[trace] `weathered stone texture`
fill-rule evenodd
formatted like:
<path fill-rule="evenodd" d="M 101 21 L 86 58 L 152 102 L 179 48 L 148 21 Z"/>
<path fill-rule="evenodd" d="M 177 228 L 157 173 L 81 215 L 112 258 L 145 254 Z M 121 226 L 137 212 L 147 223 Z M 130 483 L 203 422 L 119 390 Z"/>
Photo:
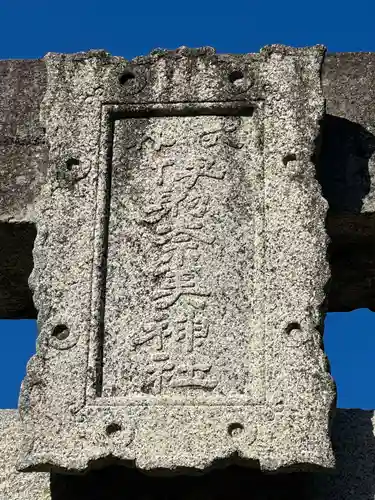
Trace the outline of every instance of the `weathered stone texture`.
<path fill-rule="evenodd" d="M 73 500 L 108 500 L 145 499 L 178 498 L 182 500 L 199 499 L 224 500 L 222 499 L 240 500 L 245 496 L 255 500 L 375 500 L 375 435 L 374 431 L 375 419 L 373 411 L 339 409 L 334 419 L 332 436 L 337 468 L 334 472 L 299 473 L 287 474 L 266 474 L 244 468 L 234 467 L 210 472 L 200 477 L 187 476 L 172 478 L 149 477 L 131 469 L 125 472 L 119 467 L 113 467 L 99 471 L 94 471 L 83 477 L 70 477 L 58 475 L 52 477 L 53 500 L 63 500 L 67 497 Z"/>
<path fill-rule="evenodd" d="M 366 53 L 327 54 L 322 68 L 322 79 L 324 95 L 327 101 L 327 112 L 322 123 L 322 152 L 317 160 L 318 178 L 330 206 L 327 229 L 332 240 L 330 252 L 332 279 L 327 306 L 330 311 L 341 311 L 364 307 L 375 308 L 374 286 L 375 268 L 372 256 L 374 246 L 372 212 L 371 176 L 374 169 L 373 156 L 375 141 L 373 133 L 374 113 L 374 81 L 375 55 Z M 44 96 L 47 82 L 47 72 L 45 62 L 41 61 L 0 61 L 0 118 L 2 134 L 0 140 L 1 181 L 0 186 L 0 216 L 2 220 L 32 221 L 34 216 L 34 202 L 44 178 L 48 161 L 48 150 L 43 137 L 43 128 L 39 121 L 40 104 Z M 30 269 L 24 265 L 25 274 L 16 279 L 2 269 L 0 288 L 0 317 L 35 318 L 35 311 L 29 294 L 25 293 Z M 20 250 L 13 246 L 3 250 L 8 260 Z M 8 303 L 7 283 L 12 283 L 12 303 Z M 27 247 L 34 242 L 27 240 Z M 235 59 L 241 60 L 241 56 L 234 56 Z M 232 56 L 222 56 L 230 60 Z"/>
<path fill-rule="evenodd" d="M 19 422 L 16 410 L 0 410 L 0 500 L 51 500 L 50 487 L 50 478 L 48 473 L 38 473 L 28 474 L 16 472 L 16 463 L 19 455 L 21 438 L 20 433 Z"/>
<path fill-rule="evenodd" d="M 375 500 L 375 437 L 374 432 L 375 418 L 372 411 L 350 410 L 338 410 L 333 423 L 333 444 L 335 451 L 337 470 L 332 473 L 322 473 L 265 474 L 248 468 L 230 467 L 223 470 L 214 470 L 201 476 L 157 477 L 146 475 L 136 470 L 113 465 L 101 470 L 93 470 L 84 475 L 51 474 L 51 479 L 48 473 L 28 473 L 16 472 L 15 461 L 19 450 L 20 442 L 16 412 L 9 410 L 0 411 L 0 462 L 0 500 L 136 500 L 174 498 L 183 500 L 200 499 L 205 500 L 242 499 L 245 494 L 256 500 L 298 500 Z"/>
<path fill-rule="evenodd" d="M 324 49 L 320 47 L 300 50 L 271 45 L 256 55 L 216 56 L 211 49 L 159 54 L 129 62 L 97 52 L 68 56 L 51 54 L 46 57 L 48 84 L 40 115 L 49 145 L 49 169 L 36 208 L 37 236 L 34 249 L 34 269 L 29 280 L 38 312 L 39 332 L 37 355 L 30 361 L 19 404 L 26 435 L 21 468 L 43 470 L 51 467 L 82 471 L 92 461 L 112 457 L 137 464 L 140 469 L 204 469 L 219 461 L 242 460 L 266 470 L 325 468 L 334 464 L 329 435 L 329 416 L 335 393 L 321 344 L 321 308 L 327 276 L 325 220 L 326 208 L 311 159 L 325 107 L 319 78 Z"/>
<path fill-rule="evenodd" d="M 47 168 L 48 150 L 44 138 L 44 131 L 39 119 L 40 107 L 46 88 L 46 79 L 45 62 L 41 61 L 0 61 L 0 216 L 0 221 L 33 221 L 34 201 L 38 194 Z"/>

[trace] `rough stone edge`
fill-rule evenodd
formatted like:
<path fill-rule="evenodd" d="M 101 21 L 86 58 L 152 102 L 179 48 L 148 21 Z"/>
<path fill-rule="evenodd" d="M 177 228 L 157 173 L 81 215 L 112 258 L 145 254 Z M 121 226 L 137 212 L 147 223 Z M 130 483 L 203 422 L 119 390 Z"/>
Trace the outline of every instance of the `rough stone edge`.
<path fill-rule="evenodd" d="M 317 500 L 373 500 L 375 496 L 375 481 L 374 477 L 375 461 L 375 420 L 374 411 L 338 409 L 333 424 L 333 441 L 337 463 L 337 470 L 333 473 L 322 473 L 311 476 L 310 499 Z M 18 418 L 16 410 L 0 410 L 0 500 L 50 500 L 52 492 L 50 486 L 50 473 L 24 473 L 16 471 L 15 464 L 21 440 L 18 428 Z M 80 494 L 87 489 L 91 491 L 98 486 L 97 479 L 93 476 L 94 482 L 90 483 L 90 478 L 76 478 L 76 484 L 81 483 Z M 59 487 L 64 487 L 65 481 L 69 482 L 69 476 L 59 475 Z M 295 494 L 295 481 L 291 474 L 290 489 L 290 495 Z M 193 489 L 194 477 L 190 477 L 191 491 L 195 491 L 198 496 L 203 492 L 199 489 Z M 54 493 L 63 495 L 64 491 L 57 491 L 55 486 Z M 104 491 L 108 485 L 102 483 L 100 486 Z M 144 481 L 148 482 L 146 475 Z M 117 498 L 115 490 L 113 494 Z M 225 475 L 225 470 L 221 473 Z"/>
<path fill-rule="evenodd" d="M 30 362 L 28 371 L 29 375 L 29 381 L 33 386 L 42 383 L 43 378 L 41 374 L 43 370 L 43 356 L 38 355 L 44 347 L 38 341 L 38 353 L 36 357 Z M 265 49 L 261 56 L 267 60 L 271 52 L 278 53 L 283 57 L 287 55 L 304 54 L 309 54 L 309 49 L 293 49 L 280 46 L 272 46 Z M 37 308 L 43 301 L 43 309 L 45 314 L 48 309 L 46 305 L 46 296 L 42 299 L 37 289 L 38 287 L 36 277 L 44 272 L 43 264 L 39 269 L 37 264 L 30 280 L 31 285 L 35 290 L 35 297 Z M 43 249 L 44 242 L 46 235 L 44 231 L 40 225 L 35 247 L 34 254 L 37 258 L 39 251 Z M 28 393 L 27 384 L 25 381 L 20 407 L 23 414 L 26 405 L 24 404 L 28 398 Z M 67 57 L 63 55 L 60 60 L 67 59 L 70 61 L 79 60 L 81 61 L 85 59 L 84 53 Z M 95 53 L 91 53 L 90 58 L 97 60 L 103 57 L 108 57 L 100 51 L 100 54 Z M 57 55 L 48 53 L 48 57 L 57 60 Z M 45 114 L 48 106 L 48 100 L 46 97 L 44 112 Z M 87 467 L 88 463 L 82 464 L 78 469 Z M 50 211 L 50 207 L 45 207 L 40 210 Z M 55 189 L 50 185 L 45 188 L 48 190 Z M 54 460 L 47 462 L 52 466 Z M 30 447 L 30 439 L 26 446 Z M 324 466 L 328 466 L 328 462 L 324 462 Z M 39 322 L 42 322 L 41 317 L 39 314 Z M 42 297 L 46 290 L 42 290 Z M 272 470 L 273 465 L 269 466 Z M 58 462 L 63 466 L 62 462 Z"/>
<path fill-rule="evenodd" d="M 314 226 L 311 230 L 320 249 L 313 254 L 319 263 L 316 267 L 313 279 L 314 285 L 309 306 L 310 312 L 302 325 L 302 335 L 308 331 L 313 350 L 317 356 L 316 362 L 319 369 L 316 373 L 320 388 L 317 395 L 324 401 L 322 411 L 319 417 L 320 424 L 317 428 L 320 438 L 312 431 L 313 440 L 306 437 L 306 442 L 310 447 L 311 457 L 317 452 L 315 463 L 330 469 L 335 465 L 332 450 L 323 458 L 320 454 L 319 441 L 329 443 L 332 411 L 335 405 L 336 394 L 334 382 L 329 374 L 327 358 L 322 347 L 324 312 L 322 307 L 325 296 L 325 288 L 330 275 L 327 255 L 328 239 L 325 228 L 325 221 L 328 205 L 322 195 L 320 187 L 315 177 L 315 166 L 312 159 L 316 156 L 317 140 L 320 133 L 320 126 L 325 110 L 325 102 L 322 90 L 321 72 L 325 51 L 323 46 L 301 49 L 292 49 L 277 45 L 264 48 L 266 56 L 283 58 L 290 55 L 306 57 L 305 74 L 296 57 L 296 78 L 295 87 L 290 87 L 286 99 L 290 108 L 285 108 L 276 93 L 274 97 L 275 119 L 280 121 L 280 130 L 284 127 L 285 133 L 290 135 L 291 141 L 286 145 L 282 139 L 278 147 L 271 145 L 271 149 L 265 155 L 265 162 L 277 166 L 281 155 L 289 160 L 284 162 L 285 168 L 285 176 L 296 177 L 301 176 L 310 195 L 309 201 L 313 211 Z M 298 377 L 298 366 L 289 366 L 284 377 Z M 295 109 L 300 113 L 298 118 L 291 113 L 290 119 L 294 126 L 289 123 L 284 113 Z M 285 467 L 281 470 L 306 470 L 301 459 L 301 468 L 296 464 L 290 468 Z M 300 395 L 295 398 L 301 397 L 301 410 L 308 410 L 303 404 L 303 392 L 306 388 L 302 385 Z M 288 360 L 286 356 L 280 366 L 288 365 Z M 311 95 L 304 92 L 305 87 L 309 87 Z M 306 463 L 309 463 L 309 452 L 306 451 Z M 316 384 L 311 379 L 309 389 Z M 291 396 L 286 389 L 285 399 Z M 301 342 L 300 349 L 307 348 Z M 295 158 L 291 157 L 289 153 L 295 153 Z M 316 450 L 311 445 L 315 441 Z M 276 378 L 284 371 L 282 368 Z M 312 374 L 315 368 L 311 365 Z M 276 337 L 281 334 L 275 332 Z M 272 86 L 272 74 L 270 80 Z M 281 132 L 280 138 L 284 138 Z M 309 359 L 314 357 L 310 354 Z"/>

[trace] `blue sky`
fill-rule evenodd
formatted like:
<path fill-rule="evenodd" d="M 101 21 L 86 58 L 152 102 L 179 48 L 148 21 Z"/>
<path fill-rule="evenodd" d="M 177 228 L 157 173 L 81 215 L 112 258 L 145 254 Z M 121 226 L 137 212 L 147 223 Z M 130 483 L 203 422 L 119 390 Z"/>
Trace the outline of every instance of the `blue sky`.
<path fill-rule="evenodd" d="M 172 48 L 183 45 L 194 46 L 213 45 L 221 52 L 246 52 L 257 51 L 261 46 L 272 43 L 282 43 L 294 45 L 307 45 L 323 42 L 332 51 L 373 51 L 375 46 L 373 27 L 375 7 L 373 0 L 358 0 L 354 3 L 343 0 L 316 0 L 312 1 L 292 0 L 245 0 L 226 2 L 219 0 L 190 0 L 185 2 L 168 0 L 149 1 L 112 0 L 108 1 L 70 0 L 57 1 L 45 0 L 0 0 L 0 58 L 39 58 L 49 51 L 72 52 L 96 48 L 106 49 L 114 54 L 130 58 L 136 55 L 145 54 L 155 47 Z"/>
<path fill-rule="evenodd" d="M 125 0 L 98 1 L 78 0 L 50 1 L 0 0 L 0 59 L 19 58 L 40 58 L 47 52 L 75 52 L 90 49 L 105 49 L 113 54 L 129 58 L 147 53 L 155 47 L 174 48 L 183 45 L 195 47 L 206 45 L 214 46 L 220 52 L 254 52 L 266 44 L 275 43 L 303 46 L 319 43 L 326 45 L 329 51 L 375 51 L 374 22 L 375 4 L 373 0 L 352 2 L 334 0 L 294 1 L 283 0 L 222 2 L 210 0 L 182 2 L 161 0 L 140 2 Z M 375 407 L 375 393 L 371 379 L 375 348 L 375 315 L 365 309 L 343 314 L 329 314 L 326 321 L 325 348 L 331 362 L 332 372 L 338 386 L 338 403 L 339 407 L 371 409 Z M 0 368 L 0 408 L 16 407 L 20 383 L 24 375 L 25 364 L 35 349 L 36 325 L 34 321 L 0 321 L 3 358 Z"/>

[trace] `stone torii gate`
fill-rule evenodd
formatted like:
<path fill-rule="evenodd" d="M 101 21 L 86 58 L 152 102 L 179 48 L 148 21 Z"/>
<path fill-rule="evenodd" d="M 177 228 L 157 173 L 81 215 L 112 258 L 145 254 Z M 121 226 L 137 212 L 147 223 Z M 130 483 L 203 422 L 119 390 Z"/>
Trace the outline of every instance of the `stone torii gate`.
<path fill-rule="evenodd" d="M 326 54 L 322 46 L 300 49 L 269 45 L 256 54 L 220 55 L 210 48 L 159 51 L 128 61 L 99 50 L 70 55 L 49 54 L 41 61 L 0 61 L 0 230 L 1 234 L 0 309 L 2 319 L 39 318 L 38 353 L 30 360 L 20 396 L 19 417 L 11 409 L 0 412 L 1 448 L 0 499 L 125 498 L 234 498 L 249 490 L 255 498 L 371 499 L 375 497 L 373 411 L 335 410 L 335 388 L 322 346 L 323 320 L 326 311 L 344 311 L 373 306 L 374 193 L 374 54 Z"/>

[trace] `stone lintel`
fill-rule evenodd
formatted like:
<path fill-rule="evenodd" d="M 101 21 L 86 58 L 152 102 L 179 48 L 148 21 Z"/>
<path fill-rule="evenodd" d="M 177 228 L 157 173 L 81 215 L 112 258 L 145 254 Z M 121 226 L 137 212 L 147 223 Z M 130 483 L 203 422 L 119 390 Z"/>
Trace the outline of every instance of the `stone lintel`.
<path fill-rule="evenodd" d="M 34 223 L 35 201 L 39 194 L 47 170 L 48 150 L 44 135 L 44 131 L 39 119 L 40 107 L 46 88 L 46 75 L 45 64 L 42 60 L 28 61 L 10 61 L 0 61 L 0 242 L 0 319 L 24 319 L 35 318 L 36 314 L 28 284 L 28 278 L 32 270 L 32 250 L 36 232 Z"/>

